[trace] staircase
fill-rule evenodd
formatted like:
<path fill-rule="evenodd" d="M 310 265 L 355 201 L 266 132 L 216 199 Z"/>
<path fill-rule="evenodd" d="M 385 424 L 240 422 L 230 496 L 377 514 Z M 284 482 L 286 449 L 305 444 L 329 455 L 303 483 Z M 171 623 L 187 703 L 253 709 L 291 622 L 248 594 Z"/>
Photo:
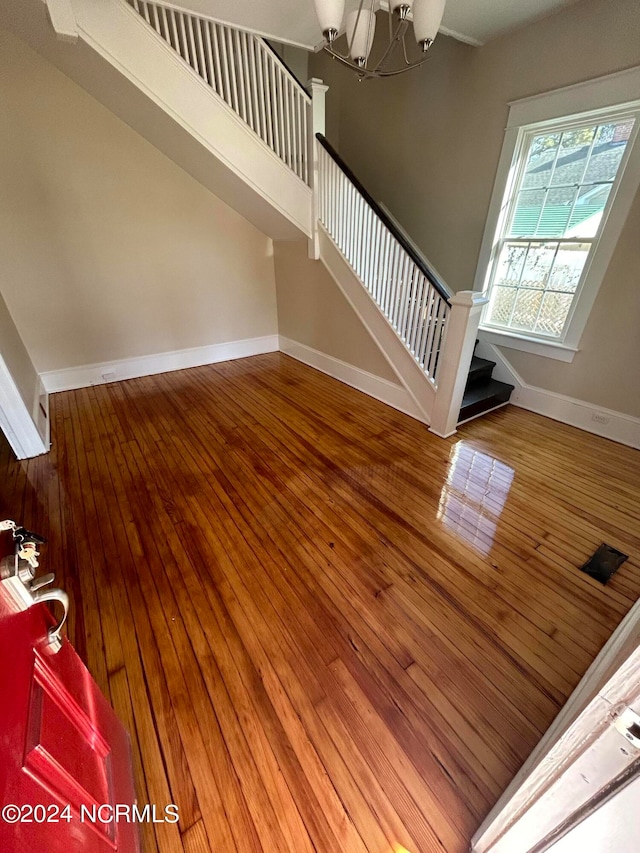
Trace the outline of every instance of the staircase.
<path fill-rule="evenodd" d="M 508 404 L 514 386 L 492 378 L 495 362 L 473 355 L 460 411 L 458 424 L 466 422 Z"/>
<path fill-rule="evenodd" d="M 21 11 L 32 7 L 40 27 L 49 29 L 49 40 L 42 31 L 35 37 L 33 21 L 18 34 L 217 195 L 274 240 L 309 238 L 309 257 L 324 264 L 376 342 L 415 404 L 411 413 L 442 438 L 453 434 L 458 424 L 506 403 L 513 387 L 491 379 L 492 363 L 474 356 L 476 335 L 485 296 L 471 291 L 452 293 L 392 217 L 374 200 L 324 136 L 324 85 L 316 80 L 305 90 L 262 39 L 209 18 L 146 0 L 46 0 L 50 22 L 44 17 L 42 0 L 20 0 Z M 50 37 L 52 23 L 59 40 Z"/>

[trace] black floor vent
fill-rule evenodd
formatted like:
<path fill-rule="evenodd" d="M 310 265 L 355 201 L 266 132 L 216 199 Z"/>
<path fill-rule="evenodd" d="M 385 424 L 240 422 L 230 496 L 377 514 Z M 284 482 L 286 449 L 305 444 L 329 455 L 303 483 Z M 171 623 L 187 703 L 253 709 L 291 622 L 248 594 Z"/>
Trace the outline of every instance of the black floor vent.
<path fill-rule="evenodd" d="M 605 585 L 625 560 L 629 557 L 613 547 L 603 543 L 580 569 L 581 570 L 601 583 Z"/>

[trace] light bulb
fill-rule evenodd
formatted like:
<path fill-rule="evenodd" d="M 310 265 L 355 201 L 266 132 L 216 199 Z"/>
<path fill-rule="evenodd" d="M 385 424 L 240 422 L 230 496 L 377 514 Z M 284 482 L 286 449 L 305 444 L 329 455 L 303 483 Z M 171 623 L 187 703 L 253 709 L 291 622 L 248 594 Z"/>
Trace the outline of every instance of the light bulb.
<path fill-rule="evenodd" d="M 428 46 L 432 43 L 436 36 L 442 20 L 446 0 L 415 0 L 413 7 L 413 20 L 414 32 L 416 40 L 419 44 Z"/>
<path fill-rule="evenodd" d="M 350 55 L 352 59 L 360 64 L 364 65 L 369 54 L 374 40 L 376 18 L 374 13 L 370 10 L 360 9 L 348 13 L 346 20 L 346 26 L 347 38 L 350 49 Z"/>
<path fill-rule="evenodd" d="M 342 23 L 344 14 L 345 0 L 314 0 L 316 13 L 317 18 L 322 32 L 329 41 L 333 41 L 342 27 Z M 328 34 L 332 34 L 331 38 Z"/>

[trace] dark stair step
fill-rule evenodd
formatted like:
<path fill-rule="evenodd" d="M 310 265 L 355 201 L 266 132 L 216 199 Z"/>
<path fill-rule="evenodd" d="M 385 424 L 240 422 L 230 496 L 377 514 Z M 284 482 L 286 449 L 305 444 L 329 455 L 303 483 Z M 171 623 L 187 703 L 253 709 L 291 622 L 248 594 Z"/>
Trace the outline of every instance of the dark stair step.
<path fill-rule="evenodd" d="M 486 382 L 491 379 L 493 369 L 497 363 L 492 361 L 475 356 L 473 356 L 470 367 L 468 378 L 466 385 L 466 390 L 477 384 Z"/>
<path fill-rule="evenodd" d="M 488 382 L 474 385 L 465 391 L 459 416 L 459 422 L 467 420 L 508 402 L 514 386 L 491 378 Z"/>

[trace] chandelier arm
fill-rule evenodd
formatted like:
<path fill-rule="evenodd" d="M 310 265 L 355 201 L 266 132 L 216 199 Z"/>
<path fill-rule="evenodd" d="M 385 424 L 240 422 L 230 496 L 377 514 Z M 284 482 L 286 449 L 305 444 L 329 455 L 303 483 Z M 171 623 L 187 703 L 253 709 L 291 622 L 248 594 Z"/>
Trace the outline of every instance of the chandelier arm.
<path fill-rule="evenodd" d="M 337 53 L 326 45 L 323 50 L 344 65 L 357 73 L 359 77 L 369 79 L 396 76 L 414 68 L 420 67 L 432 57 L 426 57 L 414 63 L 397 70 L 391 71 L 380 71 L 376 69 L 367 69 L 352 62 L 348 59 Z"/>
<path fill-rule="evenodd" d="M 365 77 L 378 76 L 373 74 L 364 67 L 356 64 L 346 57 L 336 52 L 329 46 L 325 45 L 322 49 L 339 62 L 349 68 L 357 72 L 360 77 Z"/>
<path fill-rule="evenodd" d="M 405 72 L 419 67 L 431 59 L 431 57 L 426 57 L 418 61 L 410 64 L 402 68 L 392 71 L 377 71 L 375 74 L 371 73 L 370 76 L 381 77 L 379 78 L 386 77 L 396 76 Z"/>
<path fill-rule="evenodd" d="M 391 54 L 395 48 L 396 42 L 400 42 L 404 43 L 404 37 L 407 27 L 407 21 L 399 21 L 398 25 L 392 35 L 390 35 L 390 40 L 389 45 L 381 58 L 372 70 L 373 72 L 377 72 L 386 60 Z"/>

